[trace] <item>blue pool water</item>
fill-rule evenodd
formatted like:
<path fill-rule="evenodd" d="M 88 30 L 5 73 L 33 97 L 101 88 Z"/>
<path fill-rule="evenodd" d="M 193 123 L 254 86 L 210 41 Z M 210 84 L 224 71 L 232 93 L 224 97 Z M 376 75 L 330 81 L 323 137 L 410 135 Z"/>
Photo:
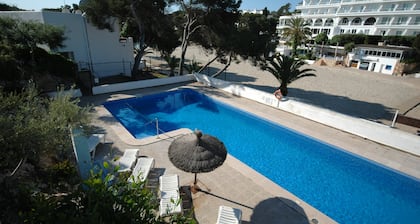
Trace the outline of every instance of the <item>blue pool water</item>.
<path fill-rule="evenodd" d="M 215 136 L 224 142 L 230 154 L 334 219 L 340 223 L 420 223 L 420 181 L 396 172 L 337 148 L 245 112 L 219 102 L 193 90 L 187 89 L 168 92 L 137 98 L 108 102 L 103 105 L 137 138 L 156 135 L 155 119 L 159 119 L 159 127 L 166 132 L 180 128 L 200 129 L 205 133 Z"/>

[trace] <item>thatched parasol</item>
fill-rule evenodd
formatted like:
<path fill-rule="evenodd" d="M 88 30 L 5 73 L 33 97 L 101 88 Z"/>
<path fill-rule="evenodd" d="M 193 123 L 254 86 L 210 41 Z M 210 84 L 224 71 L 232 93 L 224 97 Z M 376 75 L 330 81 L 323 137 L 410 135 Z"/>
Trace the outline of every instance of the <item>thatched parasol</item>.
<path fill-rule="evenodd" d="M 201 131 L 195 131 L 194 133 L 188 134 L 175 139 L 169 147 L 168 153 L 170 161 L 178 168 L 184 171 L 194 173 L 195 175 L 193 188 L 196 188 L 197 180 L 197 173 L 210 172 L 222 165 L 226 158 L 227 154 L 227 150 L 223 143 L 215 137 L 205 134 L 203 135 Z"/>

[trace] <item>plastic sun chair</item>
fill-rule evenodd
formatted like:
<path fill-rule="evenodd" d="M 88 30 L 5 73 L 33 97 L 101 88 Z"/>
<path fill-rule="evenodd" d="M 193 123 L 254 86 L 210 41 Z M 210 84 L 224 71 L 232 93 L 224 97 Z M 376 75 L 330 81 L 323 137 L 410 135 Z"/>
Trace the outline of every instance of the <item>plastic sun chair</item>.
<path fill-rule="evenodd" d="M 124 152 L 123 156 L 119 159 L 119 163 L 120 169 L 119 168 L 118 172 L 124 172 L 131 171 L 134 166 L 136 162 L 139 151 L 139 149 L 126 149 Z"/>
<path fill-rule="evenodd" d="M 171 190 L 169 191 L 161 191 L 161 197 L 159 211 L 160 209 L 160 216 L 164 216 L 172 214 L 181 213 L 182 213 L 182 203 L 180 195 L 178 190 Z"/>
<path fill-rule="evenodd" d="M 242 211 L 239 209 L 226 206 L 219 206 L 219 209 L 217 221 L 216 223 L 219 224 L 239 224 L 241 223 Z"/>
<path fill-rule="evenodd" d="M 179 177 L 176 173 L 172 175 L 164 175 L 159 177 L 160 187 L 160 198 L 161 196 L 160 205 L 160 215 L 163 216 L 171 214 L 180 213 L 182 213 L 182 202 L 180 197 L 179 188 Z"/>
<path fill-rule="evenodd" d="M 100 144 L 98 143 L 104 143 L 105 139 L 105 134 L 93 134 L 88 138 L 87 145 L 88 143 L 88 148 L 91 155 L 92 160 L 94 159 L 96 151 L 96 147 Z"/>
<path fill-rule="evenodd" d="M 133 182 L 145 181 L 150 171 L 154 166 L 154 158 L 143 157 L 139 157 L 141 158 L 138 158 L 135 166 L 132 172 L 132 177 L 129 178 L 128 181 L 131 182 L 135 181 Z"/>
<path fill-rule="evenodd" d="M 159 177 L 160 187 L 160 191 L 163 192 L 174 190 L 179 190 L 179 176 L 176 174 L 172 174 L 174 175 L 164 175 Z"/>

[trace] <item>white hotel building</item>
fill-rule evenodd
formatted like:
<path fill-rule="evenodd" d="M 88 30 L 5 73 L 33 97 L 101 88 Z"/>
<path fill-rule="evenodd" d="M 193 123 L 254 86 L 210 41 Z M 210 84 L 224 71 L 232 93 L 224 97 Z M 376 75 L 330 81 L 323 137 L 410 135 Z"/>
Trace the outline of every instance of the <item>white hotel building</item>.
<path fill-rule="evenodd" d="M 314 37 L 322 32 L 326 33 L 330 40 L 334 35 L 345 34 L 364 34 L 369 35 L 400 36 L 414 36 L 420 33 L 420 0 L 303 0 L 301 4 L 297 5 L 296 9 L 302 12 L 294 16 L 302 17 L 308 22 Z M 277 28 L 279 31 L 284 28 L 292 16 L 280 16 Z"/>

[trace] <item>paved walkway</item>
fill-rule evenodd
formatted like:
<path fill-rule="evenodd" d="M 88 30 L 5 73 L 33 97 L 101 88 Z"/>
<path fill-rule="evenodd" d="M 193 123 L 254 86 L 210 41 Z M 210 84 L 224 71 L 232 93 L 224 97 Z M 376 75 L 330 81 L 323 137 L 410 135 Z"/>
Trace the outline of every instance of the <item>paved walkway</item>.
<path fill-rule="evenodd" d="M 335 223 L 331 219 L 253 170 L 229 155 L 224 164 L 213 172 L 198 175 L 199 184 L 204 191 L 193 195 L 196 219 L 201 223 L 215 223 L 219 205 L 226 205 L 239 208 L 243 211 L 242 223 Z M 279 110 L 227 94 L 223 92 L 194 83 L 189 85 L 219 100 L 296 130 L 300 132 L 372 160 L 420 179 L 420 158 L 346 133 L 290 114 Z M 112 140 L 113 144 L 102 146 L 97 152 L 97 159 L 113 161 L 116 157 L 121 156 L 124 150 L 128 148 L 139 148 L 142 154 L 156 159 L 155 169 L 162 173 L 175 173 L 180 175 L 180 185 L 189 185 L 193 180 L 193 174 L 183 172 L 172 165 L 167 156 L 167 150 L 173 138 L 166 138 L 162 135 L 154 143 L 150 142 L 145 145 L 131 145 L 122 140 L 130 138 L 125 131 L 121 129 L 113 117 L 105 113 L 102 106 L 97 106 L 94 115 L 94 124 L 105 132 L 107 140 Z M 140 90 L 128 91 L 117 93 L 83 98 L 81 102 L 99 105 L 105 101 L 134 96 L 138 94 L 149 94 L 167 90 L 178 86 L 170 86 Z"/>

